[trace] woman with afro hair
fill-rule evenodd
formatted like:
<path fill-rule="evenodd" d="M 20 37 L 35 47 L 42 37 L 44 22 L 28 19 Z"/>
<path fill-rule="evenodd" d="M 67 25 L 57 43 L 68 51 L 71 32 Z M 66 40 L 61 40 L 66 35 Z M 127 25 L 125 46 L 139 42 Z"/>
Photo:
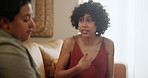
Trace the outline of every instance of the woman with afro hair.
<path fill-rule="evenodd" d="M 113 41 L 105 37 L 101 36 L 106 31 L 109 26 L 109 20 L 108 14 L 101 4 L 97 2 L 97 3 L 90 0 L 90 1 L 81 4 L 74 8 L 71 18 L 71 22 L 73 27 L 75 27 L 75 29 L 79 30 L 80 34 L 65 39 L 61 50 L 60 55 L 56 68 L 55 78 L 113 78 L 114 57 L 114 45 Z"/>

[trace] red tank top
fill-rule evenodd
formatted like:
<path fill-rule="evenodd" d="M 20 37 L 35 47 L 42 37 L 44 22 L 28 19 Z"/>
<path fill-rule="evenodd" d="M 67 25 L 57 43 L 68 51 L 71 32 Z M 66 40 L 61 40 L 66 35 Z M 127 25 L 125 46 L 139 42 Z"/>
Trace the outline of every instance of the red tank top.
<path fill-rule="evenodd" d="M 83 70 L 71 78 L 106 78 L 107 68 L 107 54 L 104 43 L 104 39 L 103 41 L 100 48 L 98 55 L 96 57 L 92 62 L 91 66 L 88 68 L 84 70 Z M 73 46 L 73 51 L 71 53 L 70 60 L 68 66 L 68 68 L 71 68 L 75 66 L 83 56 L 83 55 L 76 40 L 75 39 L 74 48 Z"/>

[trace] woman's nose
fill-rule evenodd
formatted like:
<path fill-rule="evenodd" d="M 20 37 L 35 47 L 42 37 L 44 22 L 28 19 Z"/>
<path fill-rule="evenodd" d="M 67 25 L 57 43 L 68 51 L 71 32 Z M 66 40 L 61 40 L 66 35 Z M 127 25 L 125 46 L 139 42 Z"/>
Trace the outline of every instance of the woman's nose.
<path fill-rule="evenodd" d="M 85 20 L 82 25 L 82 27 L 86 28 L 87 26 L 88 28 L 87 23 Z"/>
<path fill-rule="evenodd" d="M 85 25 L 82 25 L 82 27 L 87 28 L 89 26 Z"/>
<path fill-rule="evenodd" d="M 32 28 L 36 26 L 35 22 L 34 22 L 32 18 L 30 26 Z"/>

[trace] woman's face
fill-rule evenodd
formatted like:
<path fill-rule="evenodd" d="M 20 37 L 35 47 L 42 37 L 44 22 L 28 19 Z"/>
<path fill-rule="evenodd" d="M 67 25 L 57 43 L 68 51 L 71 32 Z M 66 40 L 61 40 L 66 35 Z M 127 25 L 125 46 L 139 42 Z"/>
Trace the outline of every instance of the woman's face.
<path fill-rule="evenodd" d="M 30 38 L 30 37 L 32 30 L 32 29 L 35 25 L 35 24 L 32 18 L 32 11 L 31 4 L 27 4 L 23 6 L 22 5 L 20 12 L 15 16 L 13 21 L 12 22 L 8 22 L 9 31 L 8 29 L 9 32 L 8 33 L 12 35 L 14 37 L 22 41 L 22 42 Z"/>
<path fill-rule="evenodd" d="M 79 18 L 78 28 L 82 35 L 88 37 L 97 35 L 96 34 L 96 28 L 97 30 L 96 24 L 94 20 L 91 15 L 87 14 L 84 14 L 84 16 Z"/>

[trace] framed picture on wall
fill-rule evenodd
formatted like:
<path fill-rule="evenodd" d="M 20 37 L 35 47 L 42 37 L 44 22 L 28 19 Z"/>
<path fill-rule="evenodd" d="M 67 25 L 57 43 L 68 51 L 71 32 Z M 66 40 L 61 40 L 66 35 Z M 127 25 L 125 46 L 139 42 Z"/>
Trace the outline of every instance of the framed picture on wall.
<path fill-rule="evenodd" d="M 33 28 L 32 35 L 30 36 L 35 37 L 52 37 L 53 33 L 53 0 L 33 0 L 32 3 L 34 13 L 33 16 L 34 21 L 36 25 L 37 26 Z"/>

